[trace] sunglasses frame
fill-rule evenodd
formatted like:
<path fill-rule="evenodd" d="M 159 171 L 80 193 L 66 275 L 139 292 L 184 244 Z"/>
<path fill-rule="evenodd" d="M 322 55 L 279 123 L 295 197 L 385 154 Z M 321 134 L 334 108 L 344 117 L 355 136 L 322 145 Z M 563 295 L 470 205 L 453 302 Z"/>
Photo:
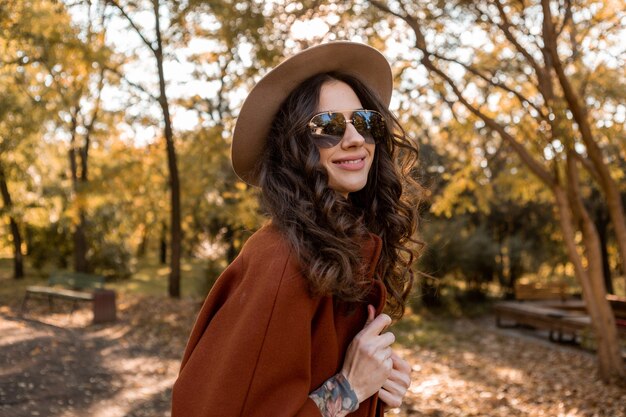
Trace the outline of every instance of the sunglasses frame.
<path fill-rule="evenodd" d="M 328 148 L 333 147 L 340 143 L 344 136 L 347 128 L 347 123 L 351 123 L 354 127 L 353 119 L 354 121 L 354 114 L 358 112 L 366 112 L 376 114 L 381 118 L 383 124 L 386 128 L 385 118 L 381 113 L 375 110 L 363 109 L 351 109 L 349 110 L 343 110 L 325 111 L 314 114 L 307 125 L 311 129 L 311 133 L 313 136 L 317 136 L 336 139 L 337 142 L 331 141 L 332 146 L 322 146 Z M 325 128 L 312 121 L 317 117 L 325 114 L 332 115 L 339 114 L 344 118 L 346 125 L 341 137 L 334 135 L 326 135 L 313 132 L 313 129 L 318 128 Z M 379 143 L 378 142 L 372 133 L 373 144 Z M 352 113 L 350 118 L 345 117 L 344 113 L 348 113 L 348 112 Z M 362 133 L 357 130 L 357 132 L 362 135 Z M 365 137 L 367 143 L 370 143 Z"/>

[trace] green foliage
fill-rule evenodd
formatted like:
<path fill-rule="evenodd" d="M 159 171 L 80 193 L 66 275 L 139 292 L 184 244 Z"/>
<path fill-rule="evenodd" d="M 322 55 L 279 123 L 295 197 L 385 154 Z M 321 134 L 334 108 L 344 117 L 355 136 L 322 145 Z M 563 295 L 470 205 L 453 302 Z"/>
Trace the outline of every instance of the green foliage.
<path fill-rule="evenodd" d="M 132 272 L 131 267 L 131 253 L 126 241 L 120 233 L 120 227 L 122 222 L 123 214 L 111 206 L 103 205 L 90 215 L 90 220 L 87 225 L 86 231 L 87 239 L 89 242 L 89 250 L 87 254 L 87 261 L 90 269 L 108 277 L 124 278 L 128 278 Z"/>
<path fill-rule="evenodd" d="M 230 146 L 223 138 L 224 131 L 219 125 L 213 128 L 202 130 L 196 133 L 185 135 L 179 148 L 184 208 L 184 227 L 187 232 L 185 242 L 189 252 L 198 253 L 203 244 L 222 240 L 226 245 L 232 245 L 237 253 L 245 239 L 245 231 L 257 229 L 261 220 L 254 191 L 236 177 L 230 166 Z"/>
<path fill-rule="evenodd" d="M 71 239 L 71 234 L 68 222 L 53 222 L 44 226 L 38 226 L 28 225 L 26 235 L 28 250 L 27 256 L 34 268 L 41 270 L 45 267 L 50 266 L 54 268 L 67 269 L 72 252 Z"/>
<path fill-rule="evenodd" d="M 39 270 L 50 267 L 54 268 L 67 269 L 72 264 L 73 248 L 72 233 L 69 222 L 65 219 L 45 226 L 27 225 L 26 235 L 28 251 L 27 255 L 33 267 Z M 115 224 L 110 217 L 108 221 L 101 217 L 97 217 L 87 225 L 87 237 L 90 243 L 90 250 L 87 255 L 87 259 L 90 270 L 97 272 L 108 277 L 125 278 L 129 276 L 131 272 L 130 264 L 131 260 L 131 255 L 128 248 L 121 242 L 107 239 L 107 229 L 115 229 Z M 97 225 L 107 225 L 107 228 L 97 227 Z"/>
<path fill-rule="evenodd" d="M 128 248 L 119 243 L 103 241 L 102 242 L 92 239 L 90 241 L 91 247 L 87 259 L 90 269 L 97 271 L 108 278 L 128 278 L 131 273 L 130 260 L 131 262 L 131 254 Z"/>

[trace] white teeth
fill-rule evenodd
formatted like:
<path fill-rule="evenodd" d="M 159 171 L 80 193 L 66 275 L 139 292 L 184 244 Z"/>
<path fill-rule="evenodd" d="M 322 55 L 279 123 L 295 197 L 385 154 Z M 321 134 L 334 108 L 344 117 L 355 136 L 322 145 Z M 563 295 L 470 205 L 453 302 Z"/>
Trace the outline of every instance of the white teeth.
<path fill-rule="evenodd" d="M 362 161 L 362 159 L 358 159 L 356 160 L 351 160 L 341 161 L 337 163 L 346 164 L 356 164 Z"/>

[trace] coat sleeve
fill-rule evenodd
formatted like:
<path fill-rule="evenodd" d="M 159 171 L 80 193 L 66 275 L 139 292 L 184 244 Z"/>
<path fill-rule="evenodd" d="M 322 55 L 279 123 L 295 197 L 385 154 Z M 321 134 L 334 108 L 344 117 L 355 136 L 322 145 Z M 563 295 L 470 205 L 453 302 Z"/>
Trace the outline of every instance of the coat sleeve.
<path fill-rule="evenodd" d="M 311 382 L 311 325 L 316 303 L 308 294 L 305 282 L 286 249 L 272 251 L 270 247 L 264 247 L 257 253 L 253 250 L 245 251 L 221 276 L 205 302 L 194 327 L 184 357 L 179 376 L 173 388 L 172 401 L 172 417 L 237 417 L 241 416 L 252 417 L 282 416 L 289 417 L 320 417 L 320 411 L 308 396 Z"/>

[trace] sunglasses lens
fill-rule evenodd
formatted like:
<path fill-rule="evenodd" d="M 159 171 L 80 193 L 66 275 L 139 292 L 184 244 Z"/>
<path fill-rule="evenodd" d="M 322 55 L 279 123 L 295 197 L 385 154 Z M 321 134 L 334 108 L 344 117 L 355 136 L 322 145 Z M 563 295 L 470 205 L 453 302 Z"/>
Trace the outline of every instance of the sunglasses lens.
<path fill-rule="evenodd" d="M 385 125 L 381 115 L 377 112 L 366 110 L 361 111 L 355 111 L 352 116 L 352 122 L 355 128 L 364 138 L 367 143 L 376 143 L 380 141 L 384 138 Z"/>
<path fill-rule="evenodd" d="M 317 146 L 323 148 L 330 148 L 336 146 L 342 139 L 345 133 L 347 121 L 341 112 L 329 112 L 319 114 L 313 117 L 309 124 L 314 141 Z M 377 112 L 369 110 L 358 110 L 353 112 L 351 122 L 359 134 L 364 138 L 367 143 L 373 144 L 384 140 L 385 134 L 385 123 L 381 115 Z"/>
<path fill-rule="evenodd" d="M 315 116 L 311 121 L 313 137 L 317 146 L 324 148 L 328 148 L 336 146 L 341 140 L 345 132 L 346 126 L 346 120 L 342 113 L 323 113 Z"/>

